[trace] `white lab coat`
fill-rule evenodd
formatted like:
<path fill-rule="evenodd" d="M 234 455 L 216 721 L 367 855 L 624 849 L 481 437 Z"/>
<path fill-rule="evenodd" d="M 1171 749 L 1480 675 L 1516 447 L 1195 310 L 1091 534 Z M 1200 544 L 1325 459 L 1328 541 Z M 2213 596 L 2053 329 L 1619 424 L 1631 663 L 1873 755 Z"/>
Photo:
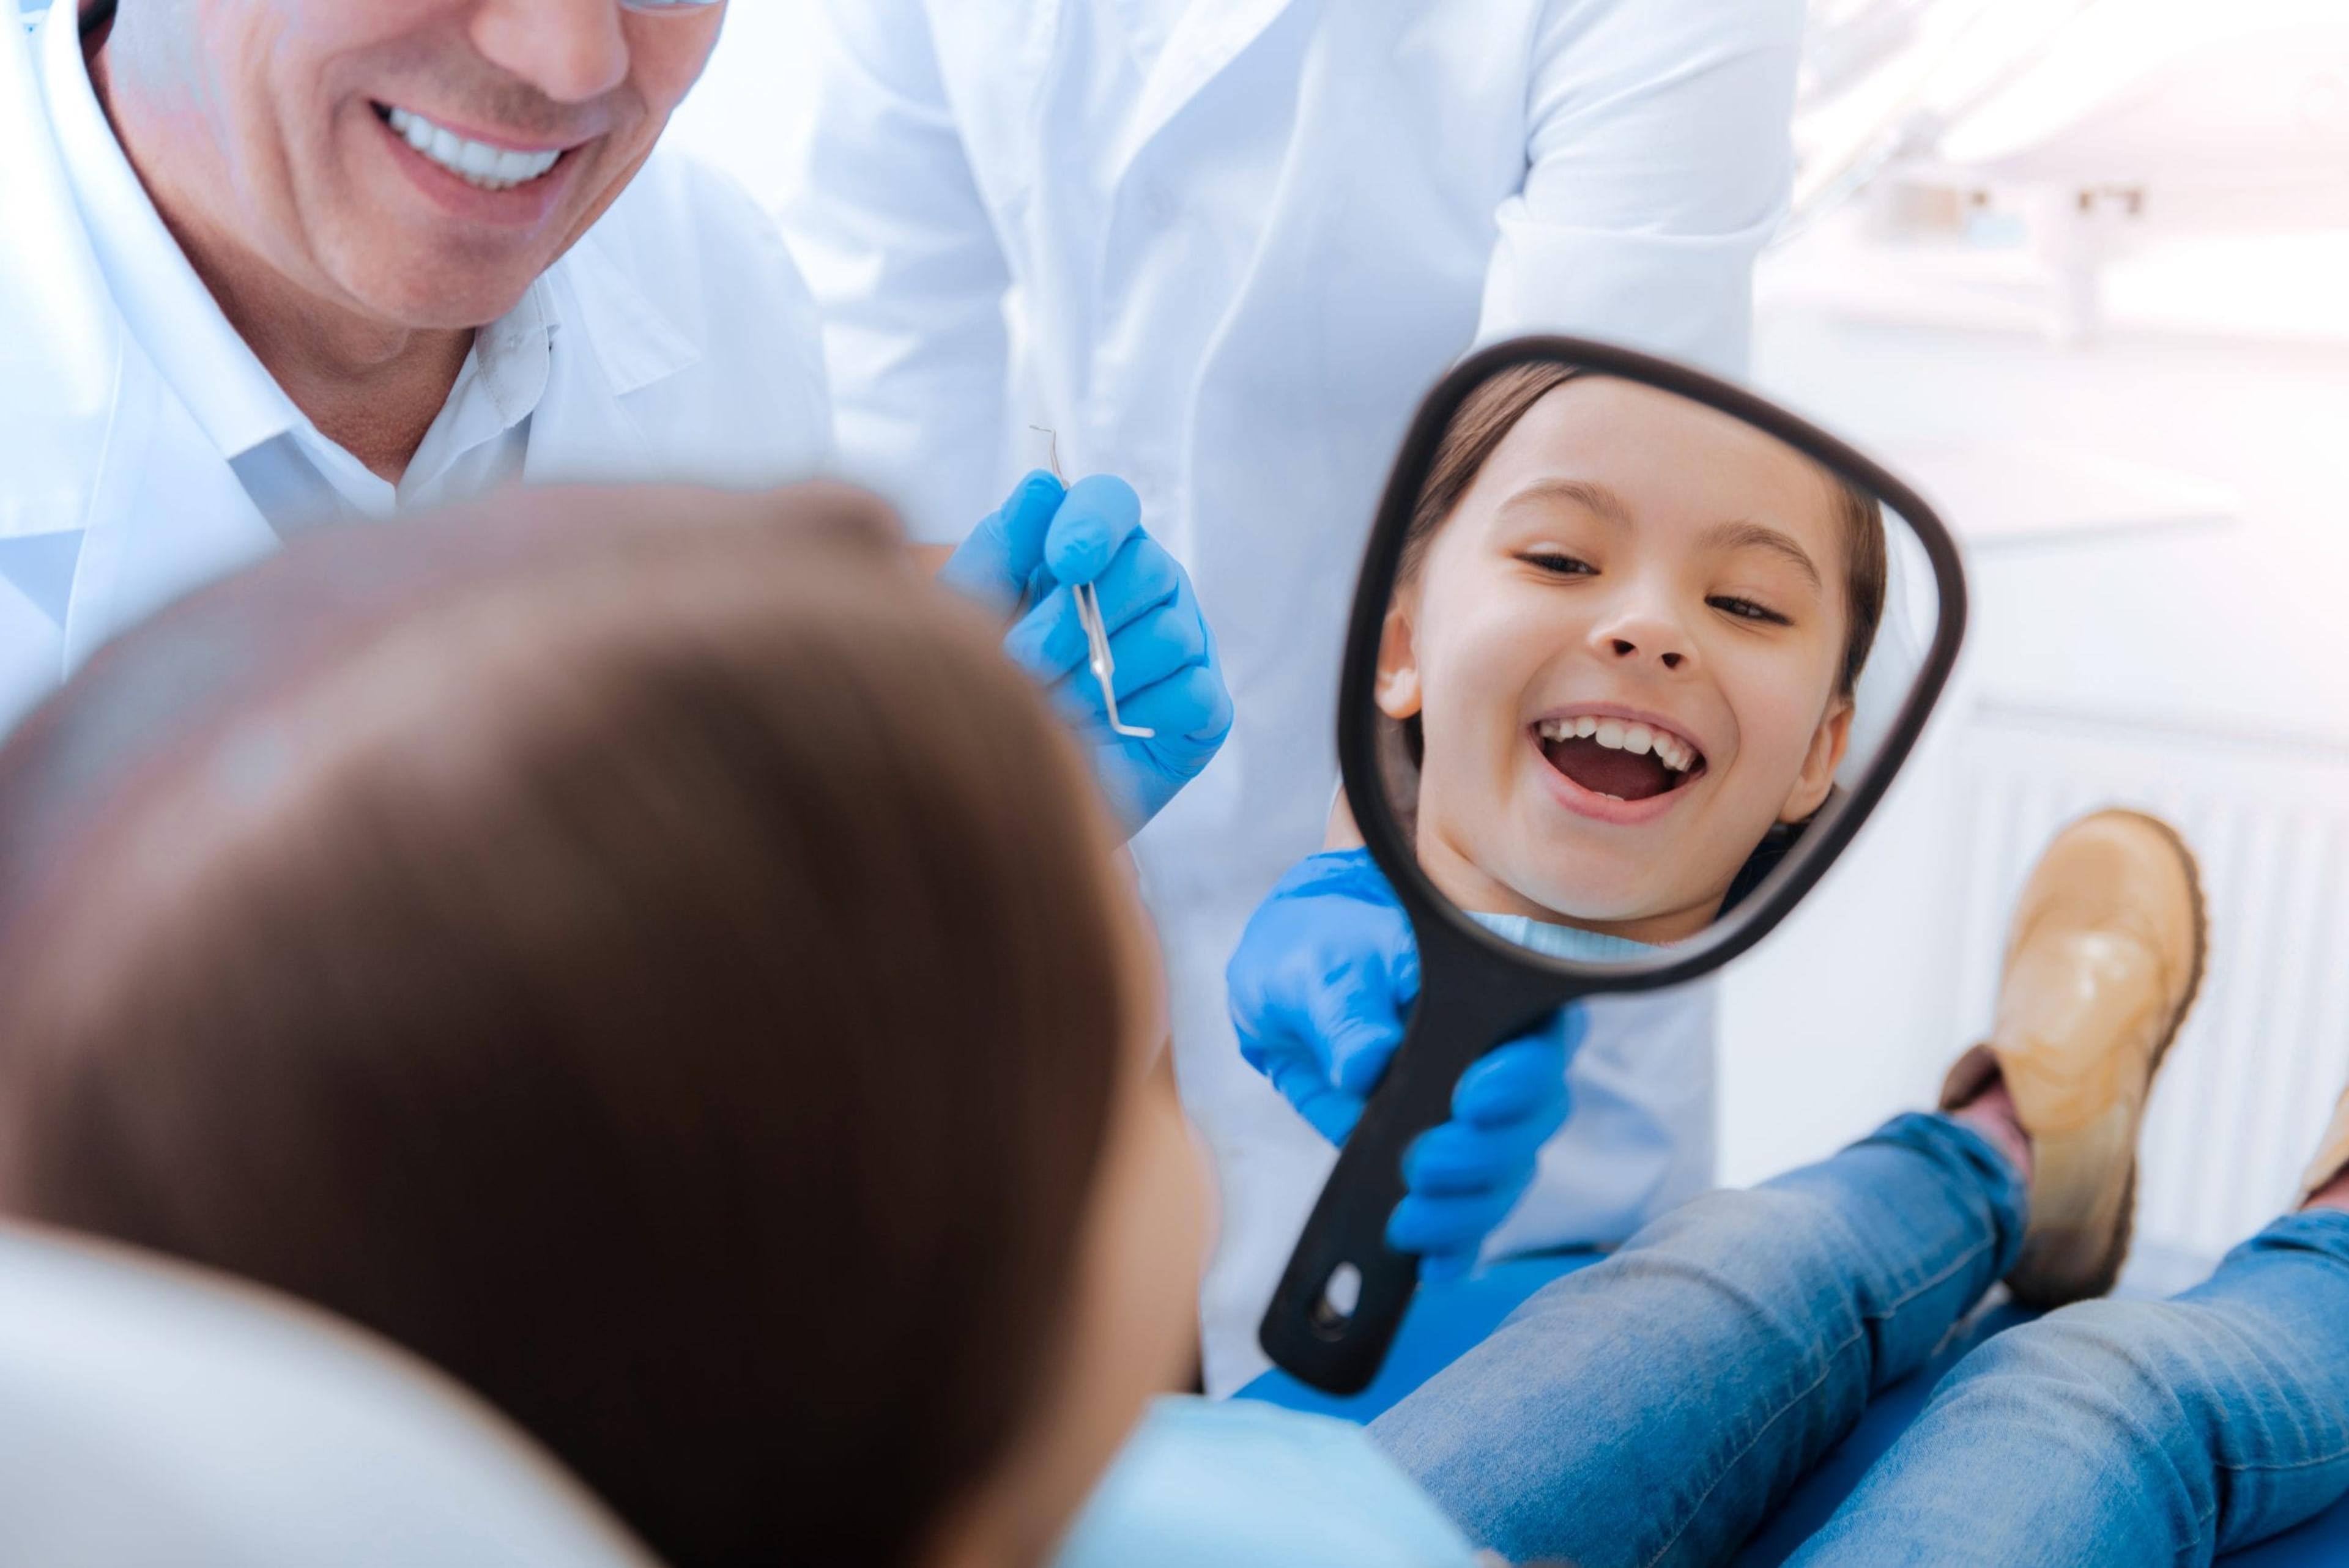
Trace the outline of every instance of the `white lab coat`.
<path fill-rule="evenodd" d="M 1186 562 L 1220 645 L 1238 717 L 1225 752 L 1138 842 L 1174 981 L 1178 1076 L 1223 1187 L 1223 1240 L 1204 1296 L 1210 1389 L 1227 1389 L 1262 1367 L 1253 1326 L 1331 1156 L 1238 1057 L 1225 1015 L 1222 969 L 1248 912 L 1286 866 L 1319 845 L 1331 784 L 1334 674 L 1361 539 L 1410 408 L 1478 335 L 1549 325 L 1645 346 L 1737 374 L 1747 346 L 1752 263 L 1784 209 L 1801 0 L 1195 0 L 1160 35 L 1171 0 L 1135 15 L 1114 0 L 830 0 L 814 138 L 781 196 L 786 234 L 823 308 L 843 465 L 895 497 L 920 537 L 953 540 L 973 521 L 970 497 L 1001 488 L 1036 455 L 1021 426 L 1054 428 L 1065 464 L 1132 480 L 1153 531 Z M 1709 993 L 1609 1004 L 1574 1076 L 1579 1109 L 1499 1247 L 1614 1240 L 1710 1181 L 1713 1139 Z"/>
<path fill-rule="evenodd" d="M 78 46 L 53 30 L 74 24 L 74 0 L 60 0 L 29 37 L 11 12 L 0 24 L 0 728 L 45 695 L 103 641 L 162 603 L 275 549 L 278 538 L 191 409 L 202 391 L 172 386 L 129 328 L 98 263 L 53 133 L 36 50 Z M 745 194 L 714 172 L 657 153 L 617 202 L 545 278 L 559 319 L 547 385 L 530 420 L 523 474 L 525 482 L 687 481 L 755 487 L 807 476 L 830 459 L 830 415 L 813 306 L 771 222 Z"/>

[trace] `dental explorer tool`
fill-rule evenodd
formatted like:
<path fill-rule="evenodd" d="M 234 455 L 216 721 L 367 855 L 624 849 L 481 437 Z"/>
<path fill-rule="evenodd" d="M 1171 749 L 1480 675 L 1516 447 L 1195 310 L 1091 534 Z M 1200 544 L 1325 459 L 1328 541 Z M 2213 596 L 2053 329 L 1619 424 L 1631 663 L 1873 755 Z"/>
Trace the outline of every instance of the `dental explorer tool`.
<path fill-rule="evenodd" d="M 1072 596 L 1089 649 L 1089 665 L 1101 689 L 1108 725 L 1113 733 L 1133 738 L 1154 738 L 1154 728 L 1125 724 L 1120 717 L 1113 685 L 1115 667 L 1108 635 L 1093 583 L 1088 583 L 1071 584 Z M 1047 466 L 1055 478 L 1066 482 L 1057 459 L 1057 431 L 1031 425 L 1030 429 L 1047 435 L 1050 445 Z"/>

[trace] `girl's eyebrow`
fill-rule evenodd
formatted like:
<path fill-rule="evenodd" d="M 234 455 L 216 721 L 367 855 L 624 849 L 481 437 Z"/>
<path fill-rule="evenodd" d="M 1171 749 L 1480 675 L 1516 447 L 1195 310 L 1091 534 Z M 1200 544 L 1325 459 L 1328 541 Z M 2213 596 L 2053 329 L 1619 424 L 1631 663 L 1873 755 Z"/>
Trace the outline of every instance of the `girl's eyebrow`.
<path fill-rule="evenodd" d="M 1715 524 L 1702 536 L 1702 544 L 1724 551 L 1760 549 L 1780 555 L 1805 576 L 1815 590 L 1824 588 L 1824 580 L 1811 557 L 1793 537 L 1781 531 L 1754 521 Z"/>
<path fill-rule="evenodd" d="M 1609 522 L 1627 527 L 1635 524 L 1631 510 L 1618 493 L 1601 483 L 1562 477 L 1533 480 L 1510 495 L 1495 511 L 1501 515 L 1525 503 L 1558 500 L 1575 503 Z M 1701 546 L 1724 551 L 1758 548 L 1779 555 L 1803 575 L 1816 591 L 1824 588 L 1824 578 L 1809 554 L 1790 533 L 1751 520 L 1713 525 L 1699 538 Z"/>
<path fill-rule="evenodd" d="M 1590 481 L 1557 477 L 1534 480 L 1511 494 L 1497 510 L 1505 511 L 1530 500 L 1562 500 L 1575 503 L 1611 522 L 1629 526 L 1633 521 L 1631 511 L 1618 494 L 1606 486 Z"/>

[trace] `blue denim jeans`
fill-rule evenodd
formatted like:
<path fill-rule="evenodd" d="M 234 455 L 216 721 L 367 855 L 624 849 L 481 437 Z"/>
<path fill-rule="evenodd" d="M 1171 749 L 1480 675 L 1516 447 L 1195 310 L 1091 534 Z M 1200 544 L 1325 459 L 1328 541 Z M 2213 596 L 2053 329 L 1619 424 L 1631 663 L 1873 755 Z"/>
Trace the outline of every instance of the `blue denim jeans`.
<path fill-rule="evenodd" d="M 1964 1358 L 1936 1390 L 1928 1408 L 1792 1563 L 1809 1568 L 1937 1568 L 2201 1564 L 2305 1521 L 2349 1493 L 2349 1213 L 2333 1211 L 2288 1215 L 2230 1254 L 2209 1282 L 2170 1301 L 2083 1303 L 1993 1337 Z"/>
<path fill-rule="evenodd" d="M 1723 1563 L 1855 1421 L 1873 1391 L 1919 1368 L 2011 1264 L 2021 1242 L 2023 1191 L 2004 1159 L 1968 1129 L 1941 1117 L 1905 1116 L 1838 1157 L 1745 1192 L 1715 1192 L 1651 1225 L 1606 1262 L 1560 1279 L 1533 1296 L 1491 1336 L 1373 1423 L 1372 1434 L 1472 1535 L 1516 1562 L 1562 1558 L 1584 1568 Z M 2085 1304 L 2000 1336 L 1959 1365 L 1929 1409 L 1799 1559 L 1806 1565 L 2189 1563 L 2309 1517 L 2349 1489 L 2349 1215 L 2287 1218 L 2231 1256 L 2211 1283 L 2171 1304 Z"/>

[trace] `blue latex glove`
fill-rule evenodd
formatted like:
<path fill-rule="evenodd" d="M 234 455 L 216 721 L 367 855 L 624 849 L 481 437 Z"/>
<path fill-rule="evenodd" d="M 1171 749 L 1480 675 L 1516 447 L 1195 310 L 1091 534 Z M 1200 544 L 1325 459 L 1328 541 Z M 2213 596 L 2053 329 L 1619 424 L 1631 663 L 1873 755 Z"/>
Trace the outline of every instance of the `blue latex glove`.
<path fill-rule="evenodd" d="M 1141 527 L 1139 498 L 1128 484 L 1112 476 L 1092 476 L 1067 487 L 1040 469 L 1025 477 L 1002 506 L 977 527 L 939 573 L 942 581 L 1006 615 L 1020 615 L 1005 638 L 1005 650 L 1037 678 L 1090 743 L 1100 785 L 1130 831 L 1140 829 L 1212 759 L 1230 730 L 1233 711 L 1212 637 L 1184 568 Z M 1112 684 L 1123 720 L 1157 732 L 1148 739 L 1112 733 L 1069 584 L 1093 583 L 1115 666 Z"/>
<path fill-rule="evenodd" d="M 1366 849 L 1312 855 L 1290 872 L 1252 916 L 1226 973 L 1231 1012 L 1243 1055 L 1324 1137 L 1340 1143 L 1350 1134 L 1396 1049 L 1419 987 L 1418 958 L 1410 923 Z M 1464 1072 L 1454 1090 L 1452 1119 L 1415 1140 L 1403 1162 L 1407 1192 L 1390 1219 L 1386 1239 L 1398 1250 L 1420 1253 L 1425 1281 L 1458 1277 L 1472 1266 L 1484 1239 L 1508 1215 L 1532 1181 L 1538 1149 L 1562 1127 L 1568 1108 L 1564 1073 L 1587 1026 L 1582 1009 L 1569 1006 L 1541 1027 L 1497 1047 Z"/>
<path fill-rule="evenodd" d="M 1540 1027 L 1501 1046 L 1468 1068 L 1454 1086 L 1452 1119 L 1420 1136 L 1408 1150 L 1402 1164 L 1407 1191 L 1391 1216 L 1385 1237 L 1396 1251 L 1422 1253 L 1421 1277 L 1430 1283 L 1464 1276 L 1473 1267 L 1484 1241 L 1514 1210 L 1534 1180 L 1540 1148 L 1562 1128 L 1570 1105 L 1564 1074 L 1587 1029 L 1587 1015 L 1579 1006 L 1568 1006 Z"/>

